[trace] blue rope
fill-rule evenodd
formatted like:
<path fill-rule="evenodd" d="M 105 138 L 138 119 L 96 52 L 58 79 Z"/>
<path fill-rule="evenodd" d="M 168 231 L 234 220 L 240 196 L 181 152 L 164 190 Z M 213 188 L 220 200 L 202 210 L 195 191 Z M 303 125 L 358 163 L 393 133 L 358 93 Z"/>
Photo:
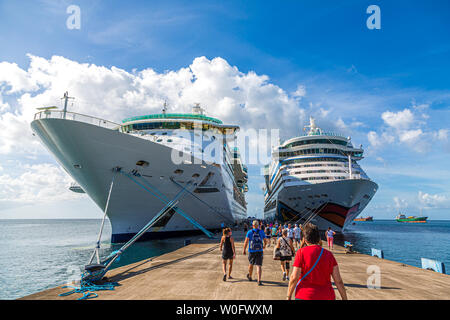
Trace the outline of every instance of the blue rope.
<path fill-rule="evenodd" d="M 191 195 L 204 204 L 208 207 L 213 211 L 219 215 L 223 218 L 233 223 L 234 221 L 231 219 L 222 215 L 221 213 L 216 210 L 211 206 L 207 203 L 198 197 L 193 193 L 189 191 L 188 191 Z M 171 181 L 175 183 L 175 184 L 182 188 L 182 186 L 174 180 Z M 143 179 L 144 181 L 146 180 L 144 179 Z"/>
<path fill-rule="evenodd" d="M 81 293 L 84 295 L 76 300 L 83 300 L 92 299 L 98 297 L 98 294 L 93 291 L 114 290 L 119 284 L 115 282 L 111 282 L 103 284 L 95 284 L 92 280 L 88 280 L 84 279 L 87 275 L 88 276 L 93 274 L 91 273 L 86 274 L 86 271 L 82 277 L 81 282 L 79 287 L 73 286 L 64 286 L 61 288 L 72 288 L 72 290 L 64 293 L 59 294 L 59 296 L 68 296 L 74 293 Z"/>
<path fill-rule="evenodd" d="M 130 174 L 122 173 L 126 176 L 131 180 L 141 187 L 155 196 L 162 201 L 162 202 L 168 204 L 169 200 L 165 195 L 160 192 L 154 187 L 151 186 L 147 181 L 143 180 L 148 186 L 148 188 L 136 180 L 132 178 Z M 214 235 L 203 227 L 197 222 L 192 218 L 187 215 L 183 210 L 177 207 L 173 209 L 202 231 L 210 238 L 214 238 Z M 185 189 L 187 188 L 187 186 L 184 188 L 178 193 L 174 199 L 178 198 L 179 196 L 184 190 L 189 191 Z M 153 189 L 154 190 L 160 194 L 160 195 L 166 199 L 164 199 L 160 197 L 150 190 L 149 189 L 149 188 Z"/>

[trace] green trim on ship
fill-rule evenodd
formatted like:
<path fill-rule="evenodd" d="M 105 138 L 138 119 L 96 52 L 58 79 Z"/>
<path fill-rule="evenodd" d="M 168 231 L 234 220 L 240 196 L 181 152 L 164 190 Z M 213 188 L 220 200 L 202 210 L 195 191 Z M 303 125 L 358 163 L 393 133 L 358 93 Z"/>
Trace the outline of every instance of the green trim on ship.
<path fill-rule="evenodd" d="M 199 114 L 195 114 L 175 113 L 168 113 L 166 114 L 156 114 L 140 116 L 129 118 L 122 120 L 122 123 L 125 123 L 135 121 L 153 119 L 189 119 L 196 120 L 207 121 L 219 124 L 224 124 L 221 120 L 203 115 Z"/>

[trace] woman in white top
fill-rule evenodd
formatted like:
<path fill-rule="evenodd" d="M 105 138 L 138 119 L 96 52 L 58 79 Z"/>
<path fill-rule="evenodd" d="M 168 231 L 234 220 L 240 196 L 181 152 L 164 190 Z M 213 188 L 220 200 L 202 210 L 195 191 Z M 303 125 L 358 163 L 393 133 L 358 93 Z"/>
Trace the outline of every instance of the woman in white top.
<path fill-rule="evenodd" d="M 333 248 L 333 242 L 335 233 L 332 229 L 331 231 L 331 227 L 330 226 L 326 232 L 325 233 L 325 237 L 326 235 L 329 250 L 332 250 Z"/>
<path fill-rule="evenodd" d="M 278 238 L 276 248 L 280 250 L 280 254 L 281 268 L 283 272 L 283 281 L 285 280 L 289 280 L 289 271 L 290 267 L 289 263 L 292 259 L 293 254 L 294 256 L 295 250 L 292 241 L 288 236 L 288 231 L 289 230 L 285 229 L 282 232 L 282 237 Z"/>

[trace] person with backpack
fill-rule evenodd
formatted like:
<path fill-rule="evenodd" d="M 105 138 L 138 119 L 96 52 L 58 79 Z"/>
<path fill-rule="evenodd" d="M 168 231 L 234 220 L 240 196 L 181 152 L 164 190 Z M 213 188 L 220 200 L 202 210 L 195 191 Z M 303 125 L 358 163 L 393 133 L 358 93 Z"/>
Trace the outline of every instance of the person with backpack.
<path fill-rule="evenodd" d="M 289 280 L 290 261 L 291 261 L 295 251 L 293 245 L 292 241 L 288 236 L 288 231 L 289 230 L 285 229 L 282 232 L 282 237 L 278 238 L 276 248 L 280 250 L 280 256 L 281 268 L 283 272 L 283 281 L 288 280 Z"/>
<path fill-rule="evenodd" d="M 347 301 L 347 294 L 340 273 L 338 265 L 334 256 L 331 252 L 321 247 L 321 240 L 319 231 L 316 225 L 309 223 L 303 226 L 303 237 L 302 241 L 307 245 L 297 251 L 293 264 L 293 268 L 287 294 L 287 299 L 290 300 L 295 289 L 295 300 L 335 300 L 335 294 L 331 282 L 332 277 L 342 299 Z"/>
<path fill-rule="evenodd" d="M 258 228 L 259 227 L 259 223 L 256 219 L 253 223 L 253 229 L 248 232 L 245 239 L 243 251 L 243 255 L 246 255 L 246 250 L 248 245 L 249 252 L 248 256 L 249 264 L 247 278 L 250 281 L 252 281 L 253 266 L 256 266 L 257 272 L 257 281 L 258 285 L 262 285 L 261 279 L 262 273 L 263 253 L 263 249 L 265 248 L 267 240 L 264 231 Z"/>

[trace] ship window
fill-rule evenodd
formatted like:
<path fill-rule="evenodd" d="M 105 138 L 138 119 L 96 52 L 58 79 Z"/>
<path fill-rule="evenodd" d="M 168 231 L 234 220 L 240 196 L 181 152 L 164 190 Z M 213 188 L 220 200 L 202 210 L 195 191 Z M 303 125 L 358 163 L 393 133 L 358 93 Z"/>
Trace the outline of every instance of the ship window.
<path fill-rule="evenodd" d="M 160 142 L 164 141 L 162 140 L 164 139 L 158 139 L 155 141 Z"/>
<path fill-rule="evenodd" d="M 167 132 L 162 132 L 162 135 L 167 135 Z"/>
<path fill-rule="evenodd" d="M 180 174 L 179 175 L 183 173 L 183 170 L 179 169 L 177 169 L 173 172 L 176 174 Z"/>
<path fill-rule="evenodd" d="M 191 176 L 194 178 L 198 178 L 200 175 L 197 173 L 195 173 Z"/>
<path fill-rule="evenodd" d="M 167 142 L 173 142 L 173 140 L 172 139 L 168 139 Z"/>
<path fill-rule="evenodd" d="M 136 165 L 144 167 L 146 167 L 150 164 L 148 162 L 143 160 L 140 160 L 136 162 Z"/>

